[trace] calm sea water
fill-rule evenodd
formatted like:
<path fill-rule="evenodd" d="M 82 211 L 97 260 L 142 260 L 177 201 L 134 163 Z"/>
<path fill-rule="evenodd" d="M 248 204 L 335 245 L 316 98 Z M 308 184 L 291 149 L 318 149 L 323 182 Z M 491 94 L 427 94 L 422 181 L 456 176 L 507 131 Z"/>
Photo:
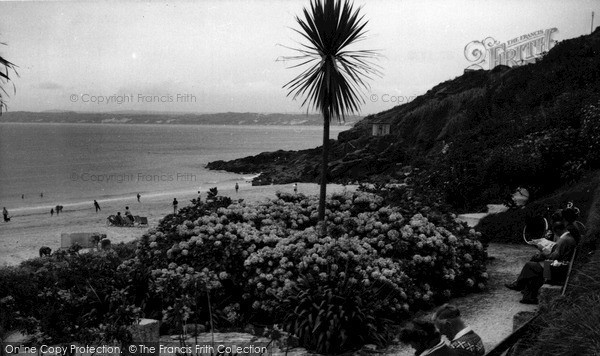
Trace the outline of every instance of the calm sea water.
<path fill-rule="evenodd" d="M 249 176 L 206 170 L 203 165 L 213 160 L 229 160 L 268 151 L 312 148 L 321 144 L 322 130 L 318 127 L 262 126 L 147 125 L 97 124 L 39 124 L 1 123 L 0 128 L 0 206 L 6 206 L 11 212 L 45 208 L 59 204 L 63 205 L 83 203 L 134 196 L 138 193 L 144 196 L 201 189 L 205 191 L 212 186 L 228 186 Z M 336 138 L 338 133 L 349 127 L 332 126 L 331 137 Z"/>

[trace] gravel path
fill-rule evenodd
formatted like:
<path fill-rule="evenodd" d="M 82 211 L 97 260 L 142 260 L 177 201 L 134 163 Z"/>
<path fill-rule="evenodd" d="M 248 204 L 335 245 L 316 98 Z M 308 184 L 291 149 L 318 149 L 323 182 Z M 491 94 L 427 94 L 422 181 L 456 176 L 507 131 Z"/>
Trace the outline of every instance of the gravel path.
<path fill-rule="evenodd" d="M 451 303 L 458 306 L 465 322 L 475 330 L 482 338 L 487 352 L 512 332 L 513 316 L 520 311 L 534 311 L 538 306 L 519 304 L 522 295 L 518 292 L 507 289 L 504 284 L 514 281 L 523 265 L 537 251 L 530 246 L 491 243 L 488 248 L 488 254 L 490 258 L 488 265 L 489 282 L 487 291 L 453 299 Z M 401 345 L 388 348 L 385 353 L 387 355 L 405 356 L 414 355 L 414 349 Z M 431 317 L 432 310 L 422 316 Z"/>

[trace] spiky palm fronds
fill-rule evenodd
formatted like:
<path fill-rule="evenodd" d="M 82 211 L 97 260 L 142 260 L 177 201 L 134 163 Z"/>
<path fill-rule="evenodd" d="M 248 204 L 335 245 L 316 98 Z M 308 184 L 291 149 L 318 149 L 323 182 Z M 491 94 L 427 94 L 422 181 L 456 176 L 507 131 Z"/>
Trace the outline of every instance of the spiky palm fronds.
<path fill-rule="evenodd" d="M 11 71 L 15 73 L 18 77 L 18 74 L 16 70 L 17 66 L 4 58 L 0 54 L 0 115 L 5 108 L 6 110 L 6 105 L 5 100 L 3 96 L 9 96 L 5 89 L 4 85 L 8 83 L 11 79 L 9 75 Z M 13 91 L 15 91 L 14 83 L 13 85 Z M 5 44 L 0 42 L 0 46 Z"/>
<path fill-rule="evenodd" d="M 344 121 L 346 113 L 358 113 L 361 104 L 365 102 L 361 91 L 368 88 L 367 79 L 380 74 L 379 69 L 370 61 L 379 54 L 371 50 L 354 50 L 349 47 L 364 39 L 367 22 L 360 13 L 360 8 L 354 9 L 353 4 L 347 0 L 311 0 L 310 9 L 303 9 L 304 19 L 296 15 L 296 20 L 301 29 L 294 29 L 305 40 L 296 48 L 289 48 L 298 53 L 294 56 L 284 57 L 284 61 L 293 61 L 298 62 L 290 68 L 305 68 L 302 73 L 283 86 L 294 99 L 305 96 L 302 106 L 308 105 L 322 113 L 324 122 L 322 163 L 320 185 L 319 220 L 324 222 L 328 166 L 329 126 L 331 119 L 335 117 L 339 121 Z M 326 234 L 326 224 L 322 224 L 322 233 Z"/>
<path fill-rule="evenodd" d="M 378 68 L 371 60 L 379 55 L 374 50 L 353 50 L 349 47 L 364 39 L 366 32 L 365 28 L 368 23 L 360 13 L 360 8 L 355 9 L 349 0 L 312 0 L 309 9 L 303 9 L 303 18 L 296 16 L 296 20 L 301 29 L 294 29 L 305 41 L 295 48 L 287 47 L 295 51 L 298 55 L 283 57 L 283 60 L 299 62 L 290 68 L 305 67 L 302 73 L 284 85 L 294 100 L 299 97 L 304 97 L 302 106 L 308 105 L 322 113 L 326 119 L 336 118 L 343 121 L 346 114 L 359 113 L 360 105 L 365 103 L 362 91 L 369 88 L 367 81 L 374 75 L 380 75 Z"/>

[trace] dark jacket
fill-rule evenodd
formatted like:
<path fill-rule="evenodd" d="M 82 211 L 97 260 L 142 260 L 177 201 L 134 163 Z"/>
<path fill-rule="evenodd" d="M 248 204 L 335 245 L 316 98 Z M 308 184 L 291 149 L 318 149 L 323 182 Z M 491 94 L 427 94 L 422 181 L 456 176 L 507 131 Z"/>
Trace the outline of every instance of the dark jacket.
<path fill-rule="evenodd" d="M 563 262 L 569 262 L 574 251 L 577 243 L 573 236 L 569 232 L 565 232 L 558 240 L 551 254 L 546 258 L 549 260 L 557 260 Z"/>

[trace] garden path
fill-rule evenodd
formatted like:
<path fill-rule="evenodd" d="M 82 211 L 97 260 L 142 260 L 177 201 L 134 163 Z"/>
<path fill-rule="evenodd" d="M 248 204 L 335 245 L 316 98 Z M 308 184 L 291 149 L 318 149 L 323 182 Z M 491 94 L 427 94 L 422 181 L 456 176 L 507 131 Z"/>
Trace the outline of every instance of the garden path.
<path fill-rule="evenodd" d="M 488 248 L 489 259 L 488 264 L 489 283 L 486 292 L 472 294 L 449 301 L 460 308 L 462 317 L 467 324 L 482 337 L 486 351 L 491 349 L 512 332 L 513 328 L 513 316 L 520 311 L 534 311 L 538 306 L 519 304 L 521 294 L 506 288 L 503 284 L 511 282 L 515 279 L 524 263 L 535 253 L 535 249 L 529 246 L 521 245 L 491 243 Z M 390 347 L 385 351 L 385 355 L 407 356 L 414 355 L 414 351 L 408 347 L 399 345 Z M 418 316 L 431 317 L 433 310 Z"/>

